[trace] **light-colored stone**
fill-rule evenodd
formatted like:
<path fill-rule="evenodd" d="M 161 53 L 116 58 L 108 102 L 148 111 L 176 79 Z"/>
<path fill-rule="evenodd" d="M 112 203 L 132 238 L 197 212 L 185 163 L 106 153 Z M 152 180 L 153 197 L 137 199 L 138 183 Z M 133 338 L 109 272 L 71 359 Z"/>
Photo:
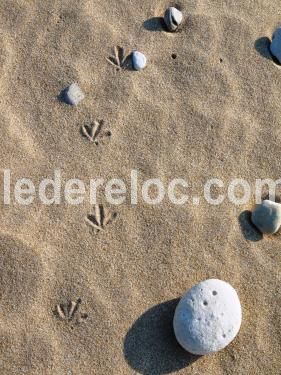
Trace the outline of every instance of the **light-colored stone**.
<path fill-rule="evenodd" d="M 78 105 L 85 97 L 84 93 L 81 90 L 77 83 L 72 83 L 66 90 L 65 95 L 65 99 L 68 104 L 74 105 Z"/>
<path fill-rule="evenodd" d="M 132 59 L 133 67 L 135 70 L 141 70 L 145 68 L 147 63 L 147 61 L 146 56 L 142 53 L 138 51 L 133 51 L 132 55 Z"/>
<path fill-rule="evenodd" d="M 261 204 L 257 206 L 255 210 L 253 211 L 251 219 L 253 224 L 264 234 L 272 234 L 276 233 L 279 229 L 281 225 L 281 204 L 268 200 L 264 200 Z"/>
<path fill-rule="evenodd" d="M 272 37 L 272 42 L 270 46 L 270 50 L 272 54 L 279 62 L 281 65 L 281 28 L 278 28 L 274 33 Z"/>
<path fill-rule="evenodd" d="M 202 355 L 210 354 L 218 351 L 224 348 L 235 338 L 239 331 L 242 319 L 242 313 L 239 298 L 234 288 L 229 284 L 223 281 L 215 279 L 211 279 L 202 282 L 191 288 L 181 299 L 176 309 L 173 323 L 175 335 L 179 343 L 184 349 L 193 354 Z"/>
<path fill-rule="evenodd" d="M 164 21 L 168 30 L 171 31 L 176 31 L 182 22 L 183 19 L 183 15 L 181 11 L 174 7 L 169 7 L 165 12 L 164 17 Z"/>

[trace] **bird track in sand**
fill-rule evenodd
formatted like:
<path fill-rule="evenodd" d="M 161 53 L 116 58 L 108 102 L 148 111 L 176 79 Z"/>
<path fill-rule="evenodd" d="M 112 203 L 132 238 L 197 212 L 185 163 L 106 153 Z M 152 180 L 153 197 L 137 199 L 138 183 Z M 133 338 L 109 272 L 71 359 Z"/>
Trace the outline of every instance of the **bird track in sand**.
<path fill-rule="evenodd" d="M 111 136 L 111 132 L 109 130 L 103 131 L 104 121 L 102 120 L 95 120 L 94 122 L 89 125 L 83 125 L 81 128 L 81 134 L 91 142 L 98 146 L 101 141 L 102 141 L 104 137 L 109 137 Z"/>
<path fill-rule="evenodd" d="M 77 324 L 80 323 L 86 319 L 87 319 L 88 315 L 84 313 L 79 313 L 80 306 L 82 302 L 80 298 L 75 302 L 76 301 L 70 301 L 66 303 L 61 304 L 57 304 L 55 312 L 58 317 L 62 320 L 68 322 L 73 321 Z"/>
<path fill-rule="evenodd" d="M 130 54 L 126 54 L 126 50 L 123 48 L 119 46 L 115 46 L 113 50 L 114 52 L 114 56 L 110 56 L 107 58 L 106 59 L 109 63 L 119 70 L 124 69 L 127 67 L 128 60 L 130 56 Z"/>
<path fill-rule="evenodd" d="M 89 225 L 93 228 L 99 232 L 100 231 L 104 230 L 106 226 L 112 222 L 116 217 L 117 213 L 106 210 L 103 205 L 95 205 L 95 213 L 93 214 L 89 214 L 85 219 L 88 224 Z"/>

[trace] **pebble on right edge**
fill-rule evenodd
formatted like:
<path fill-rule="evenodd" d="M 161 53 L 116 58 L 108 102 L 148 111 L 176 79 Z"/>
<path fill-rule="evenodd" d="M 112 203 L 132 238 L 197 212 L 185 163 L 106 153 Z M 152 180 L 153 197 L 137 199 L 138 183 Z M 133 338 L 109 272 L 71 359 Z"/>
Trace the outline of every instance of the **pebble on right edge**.
<path fill-rule="evenodd" d="M 182 22 L 183 18 L 183 15 L 181 11 L 174 7 L 169 7 L 165 12 L 164 17 L 164 21 L 167 28 L 170 32 L 175 32 L 178 28 Z"/>
<path fill-rule="evenodd" d="M 277 59 L 280 64 L 281 64 L 281 27 L 279 27 L 274 33 L 272 37 L 272 41 L 270 47 L 271 54 Z"/>
<path fill-rule="evenodd" d="M 269 200 L 265 200 L 260 204 L 258 205 L 252 213 L 251 220 L 253 224 L 257 227 L 261 233 L 266 234 L 272 234 L 276 233 L 279 229 L 281 225 L 281 204 Z"/>

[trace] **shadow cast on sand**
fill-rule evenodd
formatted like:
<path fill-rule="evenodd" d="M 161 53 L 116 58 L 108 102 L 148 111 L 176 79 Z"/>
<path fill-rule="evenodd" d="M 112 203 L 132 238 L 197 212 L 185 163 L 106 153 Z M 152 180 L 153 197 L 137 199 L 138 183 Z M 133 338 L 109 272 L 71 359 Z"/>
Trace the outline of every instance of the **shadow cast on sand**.
<path fill-rule="evenodd" d="M 122 68 L 123 70 L 134 71 L 136 70 L 133 68 L 132 59 L 132 53 L 130 53 L 126 58 L 124 62 L 124 64 Z"/>
<path fill-rule="evenodd" d="M 239 216 L 239 222 L 241 230 L 245 238 L 246 239 L 250 241 L 257 242 L 263 239 L 263 234 L 252 224 L 251 219 L 251 215 L 252 215 L 251 211 L 243 211 Z"/>
<path fill-rule="evenodd" d="M 68 101 L 67 96 L 68 86 L 67 88 L 63 89 L 57 97 L 58 101 L 65 104 L 71 105 L 72 104 Z"/>
<path fill-rule="evenodd" d="M 143 26 L 146 30 L 151 31 L 167 31 L 165 26 L 164 19 L 161 17 L 154 17 L 149 19 L 145 21 L 144 20 Z"/>
<path fill-rule="evenodd" d="M 258 39 L 257 39 L 255 43 L 255 48 L 258 53 L 269 60 L 273 61 L 276 65 L 280 66 L 280 64 L 278 60 L 271 54 L 270 49 L 271 40 L 267 37 L 262 37 Z"/>
<path fill-rule="evenodd" d="M 201 357 L 187 353 L 177 342 L 173 330 L 173 318 L 175 309 L 180 299 L 174 299 L 155 306 L 147 311 L 135 322 L 126 335 L 124 342 L 124 355 L 127 362 L 134 370 L 144 375 L 157 375 L 168 374 L 186 367 L 190 365 Z"/>

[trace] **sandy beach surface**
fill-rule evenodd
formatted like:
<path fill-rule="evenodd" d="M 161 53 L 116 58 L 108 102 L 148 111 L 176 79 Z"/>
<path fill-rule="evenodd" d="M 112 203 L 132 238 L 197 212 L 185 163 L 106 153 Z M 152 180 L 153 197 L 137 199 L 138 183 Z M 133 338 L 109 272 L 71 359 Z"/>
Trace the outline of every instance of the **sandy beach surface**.
<path fill-rule="evenodd" d="M 156 207 L 142 202 L 132 206 L 129 199 L 120 206 L 104 205 L 118 216 L 104 231 L 96 232 L 84 219 L 95 210 L 88 199 L 76 206 L 65 204 L 45 206 L 36 198 L 32 205 L 24 206 L 12 201 L 10 205 L 3 205 L 3 173 L 6 168 L 11 170 L 11 190 L 18 178 L 28 177 L 37 185 L 44 178 L 53 178 L 56 169 L 61 171 L 62 184 L 69 179 L 78 178 L 86 182 L 99 176 L 106 180 L 117 177 L 129 181 L 131 169 L 138 171 L 140 181 L 159 177 L 164 184 L 177 177 L 188 179 L 193 193 L 202 194 L 202 186 L 208 178 L 220 178 L 227 184 L 232 178 L 244 178 L 251 184 L 258 178 L 280 178 L 281 130 L 280 126 L 281 104 L 280 97 L 281 71 L 268 54 L 268 39 L 281 21 L 280 2 L 276 0 L 236 1 L 183 1 L 178 4 L 184 12 L 184 23 L 179 33 L 163 32 L 160 18 L 171 3 L 163 0 L 80 0 L 8 0 L 0 2 L 0 102 L 1 132 L 0 143 L 1 179 L 0 302 L 0 373 L 4 375 L 86 375 L 133 374 L 156 375 L 168 374 L 233 375 L 280 374 L 281 343 L 280 292 L 281 236 L 263 237 L 248 226 L 247 211 L 252 208 L 251 203 L 237 206 L 228 201 L 215 207 L 202 200 L 199 205 L 187 204 L 179 207 L 166 199 Z M 228 282 L 238 291 L 243 311 L 243 321 L 239 335 L 225 350 L 211 356 L 197 357 L 184 352 L 175 341 L 171 324 L 174 310 L 180 296 L 193 285 L 208 278 L 218 278 Z M 118 70 L 107 61 L 116 45 L 126 48 L 129 52 L 136 48 L 148 57 L 147 69 L 136 73 L 131 68 Z M 80 129 L 96 119 L 104 121 L 104 129 L 111 133 L 97 146 L 81 136 Z M 65 105 L 59 98 L 60 91 L 77 81 L 86 97 L 78 106 Z M 57 305 L 77 302 L 74 320 L 59 316 Z"/>

